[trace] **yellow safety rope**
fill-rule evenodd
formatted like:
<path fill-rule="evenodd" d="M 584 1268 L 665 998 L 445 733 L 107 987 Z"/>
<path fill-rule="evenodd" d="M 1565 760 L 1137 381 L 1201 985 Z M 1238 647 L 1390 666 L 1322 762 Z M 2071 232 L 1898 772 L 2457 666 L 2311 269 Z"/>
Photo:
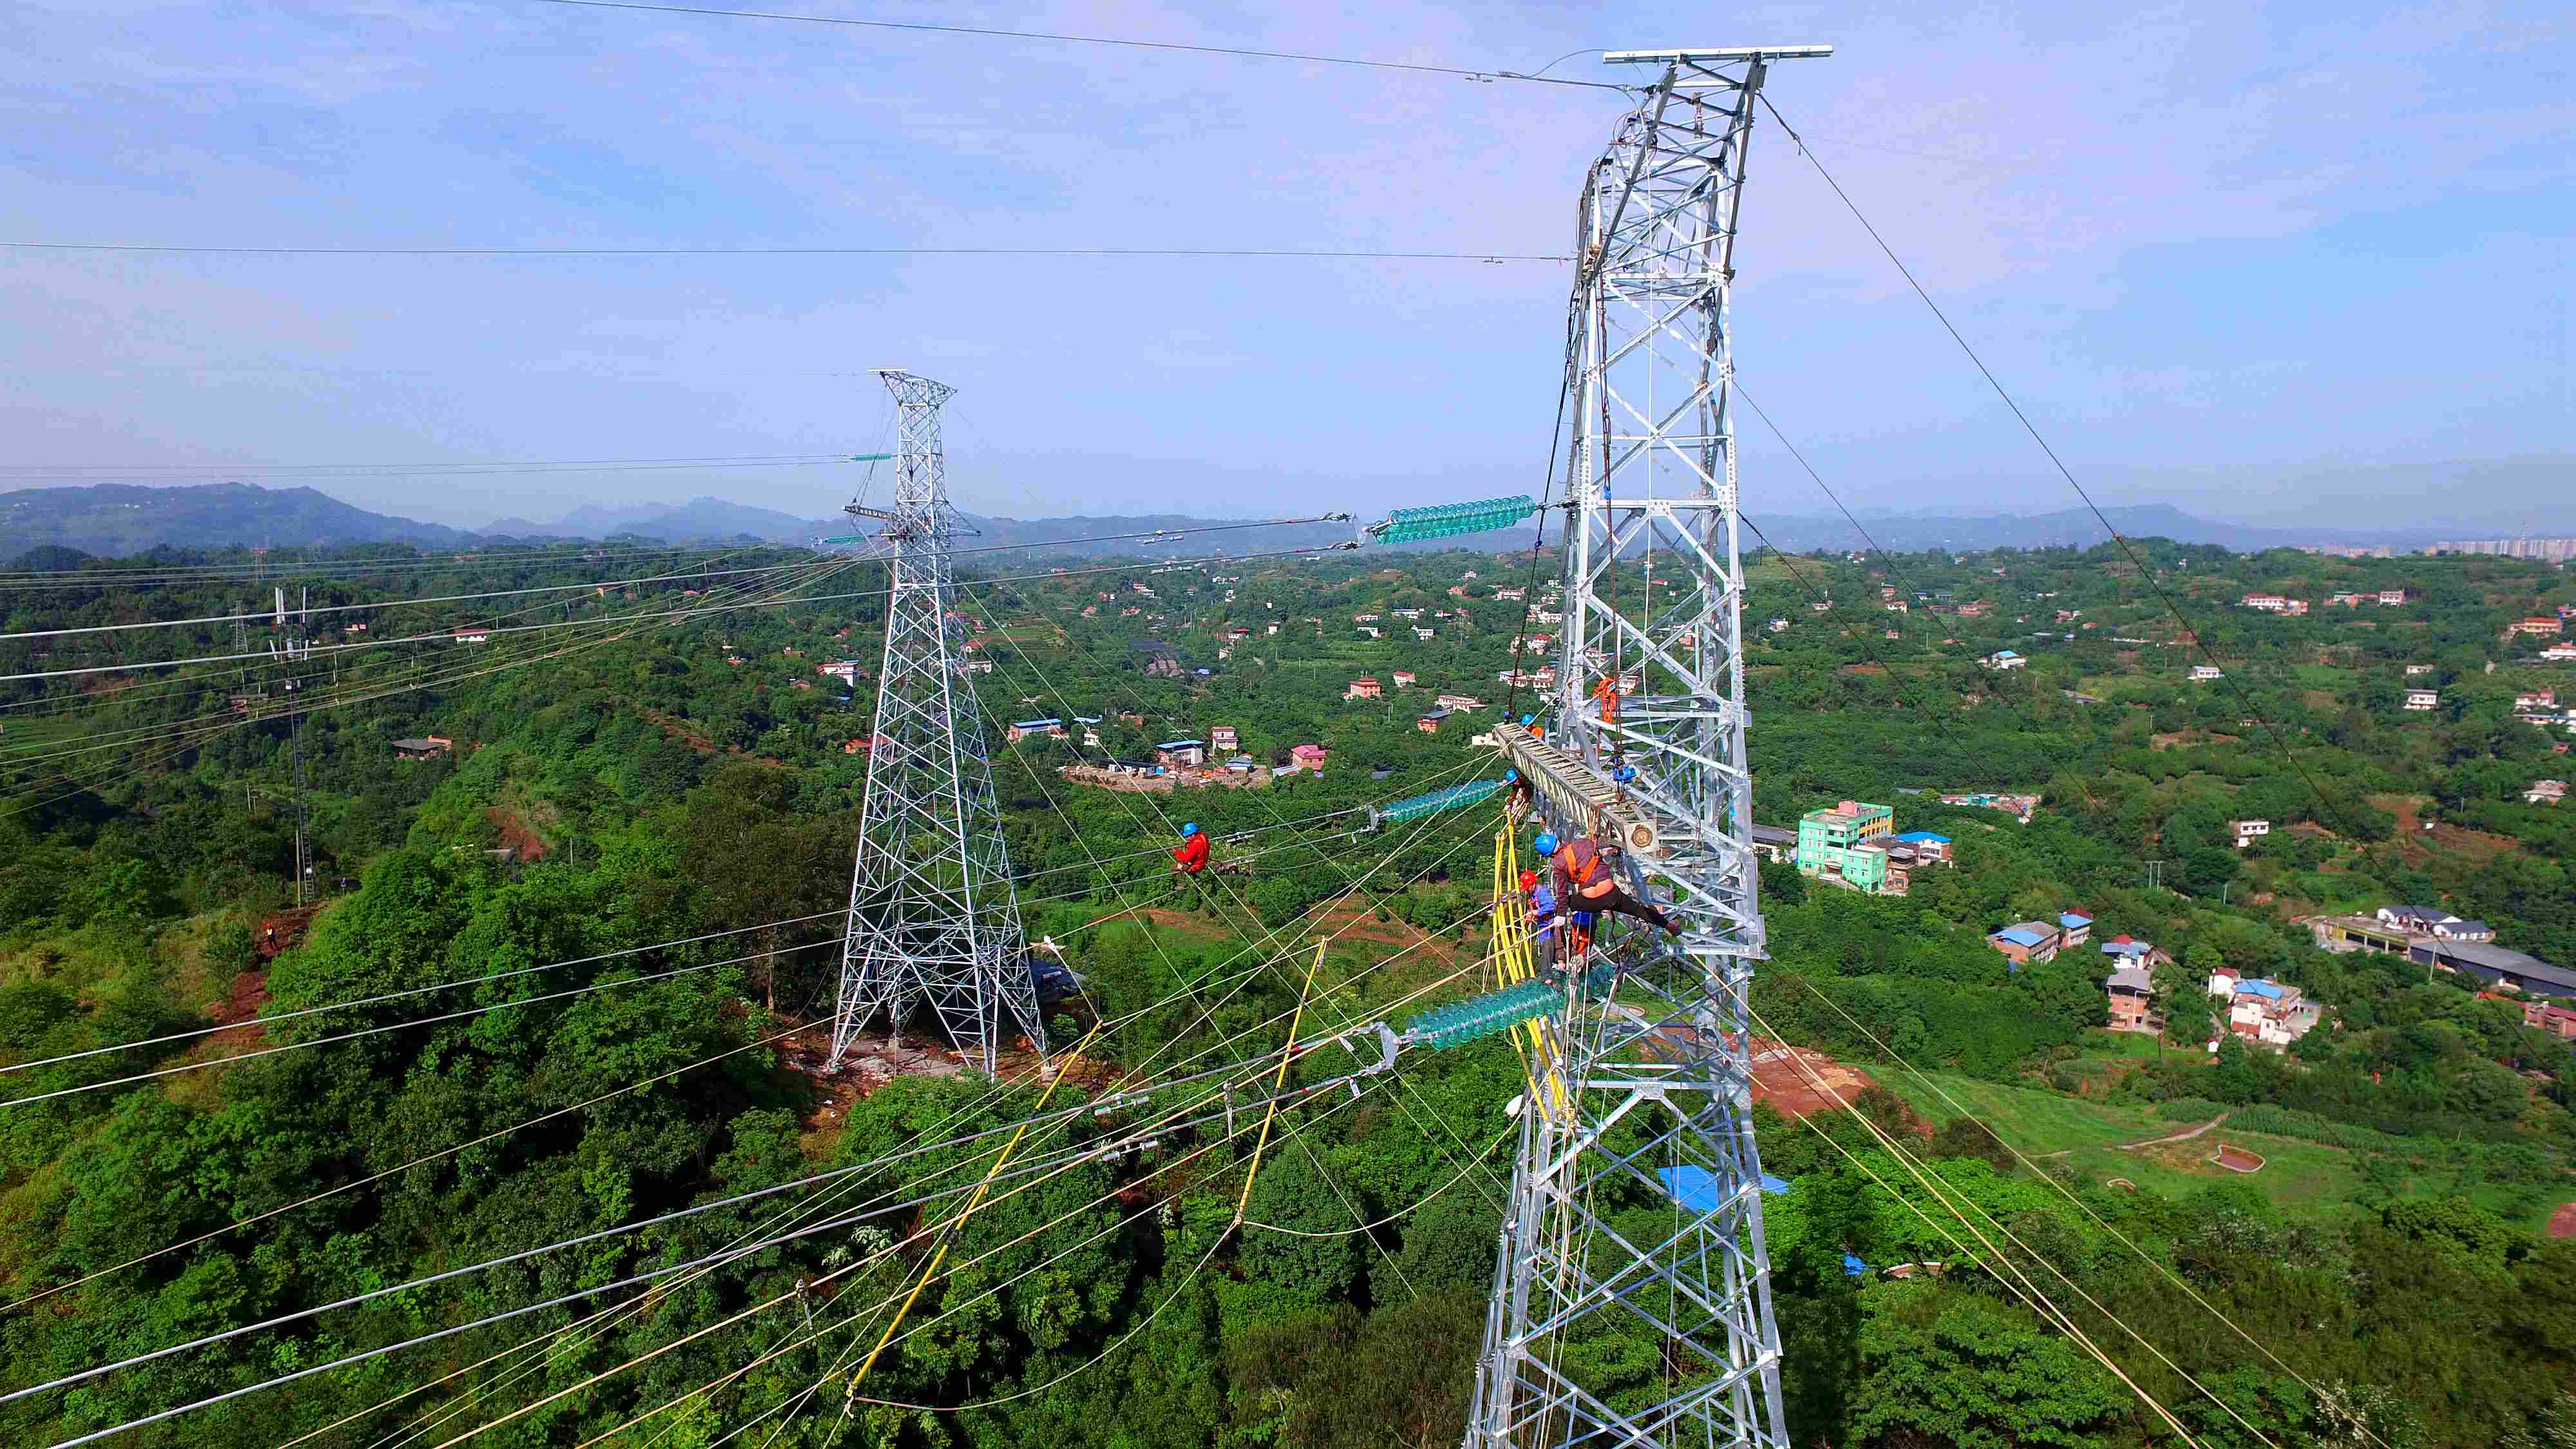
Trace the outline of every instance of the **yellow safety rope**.
<path fill-rule="evenodd" d="M 1493 958 L 1497 986 L 1515 986 L 1537 976 L 1529 902 L 1519 888 L 1519 867 L 1516 838 L 1508 820 L 1497 833 L 1494 861 Z M 1537 1017 L 1518 1025 L 1511 1035 L 1521 1056 L 1531 1109 L 1543 1108 L 1561 1119 L 1568 1102 L 1556 1054 L 1548 1049 L 1546 1017 Z M 1540 1102 L 1537 1062 L 1546 1062 L 1547 1102 Z"/>
<path fill-rule="evenodd" d="M 937 1274 L 953 1240 L 967 1219 L 980 1209 L 993 1181 L 1018 1147 L 1029 1127 L 1025 1119 L 1016 1129 L 963 1208 L 943 1228 L 939 1246 L 852 1380 L 847 1394 L 854 1402 L 858 1389 L 920 1295 Z M 1081 1053 L 1102 1028 L 1096 1024 L 1062 1061 L 1056 1074 L 1045 1088 L 1031 1117 L 1042 1115 L 1056 1088 L 1069 1078 L 1081 1061 Z"/>
<path fill-rule="evenodd" d="M 1233 1223 L 1240 1226 L 1245 1220 L 1246 1208 L 1279 1105 L 1279 1091 L 1292 1060 L 1302 1017 L 1315 977 L 1321 968 L 1330 937 L 1317 940 L 1315 956 L 1301 985 L 1299 1003 L 1292 1016 L 1291 1025 L 1274 1082 L 1271 1100 L 1265 1114 L 1234 1214 Z"/>

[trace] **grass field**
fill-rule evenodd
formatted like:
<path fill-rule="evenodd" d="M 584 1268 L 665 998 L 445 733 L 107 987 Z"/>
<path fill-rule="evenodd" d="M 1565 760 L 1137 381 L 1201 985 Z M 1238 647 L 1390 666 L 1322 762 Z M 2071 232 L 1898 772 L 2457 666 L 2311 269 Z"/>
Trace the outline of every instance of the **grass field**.
<path fill-rule="evenodd" d="M 2158 1038 L 2147 1034 L 2103 1029 L 2087 1031 L 2079 1045 L 2082 1055 L 2087 1058 L 2153 1059 L 2163 1052 L 2178 1052 L 2184 1049 L 2160 1044 Z"/>
<path fill-rule="evenodd" d="M 1920 1115 L 1937 1125 L 1965 1111 L 1982 1119 L 2015 1149 L 2035 1160 L 2048 1155 L 2098 1179 L 2125 1177 L 2143 1189 L 2180 1197 L 2219 1182 L 2241 1182 L 2257 1188 L 2288 1215 L 2312 1219 L 2340 1218 L 2362 1210 L 2357 1201 L 2363 1181 L 2355 1152 L 2274 1135 L 2231 1132 L 2223 1124 L 2199 1138 L 2162 1147 L 2117 1152 L 2113 1146 L 2179 1133 L 2199 1124 L 2166 1121 L 2148 1110 L 2089 1101 L 2037 1088 L 1997 1085 L 1947 1073 L 1916 1074 L 1898 1069 L 1877 1074 Z M 2428 1169 L 2411 1173 L 2399 1195 L 2409 1198 L 2461 1193 L 2536 1232 L 2545 1226 L 2551 1208 L 2518 1202 L 2511 1190 L 2484 1186 L 2463 1188 L 2446 1172 Z M 2267 1161 L 2255 1174 L 2233 1174 L 2207 1162 L 2220 1140 L 2249 1148 Z"/>

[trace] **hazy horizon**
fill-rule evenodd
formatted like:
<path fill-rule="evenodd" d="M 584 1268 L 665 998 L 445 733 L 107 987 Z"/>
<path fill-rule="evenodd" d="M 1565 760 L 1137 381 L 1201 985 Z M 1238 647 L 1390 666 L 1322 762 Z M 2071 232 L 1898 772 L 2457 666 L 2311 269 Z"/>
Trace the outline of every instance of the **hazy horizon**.
<path fill-rule="evenodd" d="M 279 480 L 281 467 L 855 454 L 884 447 L 890 407 L 867 367 L 898 364 L 954 383 L 947 442 L 959 504 L 981 514 L 1280 513 L 1333 505 L 1380 508 L 1536 489 L 1559 377 L 1566 267 L 1544 262 L 961 256 L 495 257 L 51 251 L 36 242 L 242 247 L 1252 247 L 1534 254 L 1562 252 L 1579 179 L 1620 114 L 1618 93 L 1346 67 L 480 0 L 224 13 L 136 0 L 23 11 L 0 69 L 17 142 L 0 152 L 0 442 L 11 482 Z M 2566 346 L 2576 198 L 2563 12 L 2504 9 L 2429 28 L 2401 6 L 2197 5 L 2133 14 L 2026 5 L 1935 17 L 1905 6 L 1758 6 L 1723 18 L 1668 2 L 1607 17 L 1543 6 L 1286 13 L 1004 6 L 977 23 L 1526 71 L 1583 46 L 1831 40 L 1834 58 L 1779 63 L 1766 90 L 1976 344 L 2097 499 L 2277 526 L 2477 505 L 2460 527 L 2501 528 L 2575 490 L 2510 460 L 2564 470 L 2575 402 Z M 1754 137 L 1733 312 L 1739 377 L 1852 507 L 2047 512 L 2077 500 L 1768 116 Z M 457 526 L 704 495 L 816 517 L 849 496 L 847 467 L 302 478 L 362 508 Z M 1740 417 L 1748 504 L 1801 513 L 1830 507 L 1757 418 Z M 1603 78 L 1584 53 L 1549 74 Z"/>

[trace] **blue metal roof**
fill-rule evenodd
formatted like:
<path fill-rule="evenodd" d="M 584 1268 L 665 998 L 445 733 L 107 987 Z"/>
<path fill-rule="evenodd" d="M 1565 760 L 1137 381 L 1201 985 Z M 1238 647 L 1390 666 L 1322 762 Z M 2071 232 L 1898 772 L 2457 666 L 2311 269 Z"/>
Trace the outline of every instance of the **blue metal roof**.
<path fill-rule="evenodd" d="M 1063 723 L 1061 719 L 1051 717 L 1047 718 L 1014 722 L 1011 728 L 1025 730 L 1059 726 Z"/>
<path fill-rule="evenodd" d="M 2119 942 L 2107 941 L 2100 944 L 2101 953 L 2127 957 L 2143 956 L 2153 948 L 2149 943 L 2135 941 Z"/>
<path fill-rule="evenodd" d="M 1994 938 L 2025 946 L 2035 946 L 2041 944 L 2045 938 L 2038 933 L 2020 928 L 2010 928 L 1996 933 Z"/>
<path fill-rule="evenodd" d="M 1179 739 L 1160 743 L 1155 748 L 1162 750 L 1169 750 L 1187 748 L 1204 748 L 1204 742 L 1196 739 Z"/>
<path fill-rule="evenodd" d="M 2237 988 L 2237 994 L 2254 994 L 2268 999 L 2279 1000 L 2285 993 L 2284 988 L 2268 980 L 2252 979 L 2240 981 Z"/>
<path fill-rule="evenodd" d="M 1896 834 L 1892 838 L 1899 841 L 1910 843 L 1938 842 L 1946 845 L 1952 843 L 1952 838 L 1938 833 L 1920 830 Z"/>
<path fill-rule="evenodd" d="M 2093 917 L 2079 912 L 2067 912 L 2060 915 L 2059 922 L 2062 927 L 2071 929 L 2080 925 L 2089 926 L 2092 922 Z"/>

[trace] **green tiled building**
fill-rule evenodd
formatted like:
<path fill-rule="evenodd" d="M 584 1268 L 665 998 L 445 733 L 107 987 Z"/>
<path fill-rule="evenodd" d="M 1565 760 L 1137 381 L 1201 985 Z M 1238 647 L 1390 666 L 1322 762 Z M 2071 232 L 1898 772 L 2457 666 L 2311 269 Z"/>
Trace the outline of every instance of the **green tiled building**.
<path fill-rule="evenodd" d="M 1800 819 L 1795 861 L 1802 875 L 1833 874 L 1855 888 L 1877 893 L 1886 884 L 1887 857 L 1884 851 L 1856 849 L 1865 841 L 1889 836 L 1893 828 L 1893 811 L 1891 806 L 1844 800 L 1833 808 L 1809 812 Z"/>

